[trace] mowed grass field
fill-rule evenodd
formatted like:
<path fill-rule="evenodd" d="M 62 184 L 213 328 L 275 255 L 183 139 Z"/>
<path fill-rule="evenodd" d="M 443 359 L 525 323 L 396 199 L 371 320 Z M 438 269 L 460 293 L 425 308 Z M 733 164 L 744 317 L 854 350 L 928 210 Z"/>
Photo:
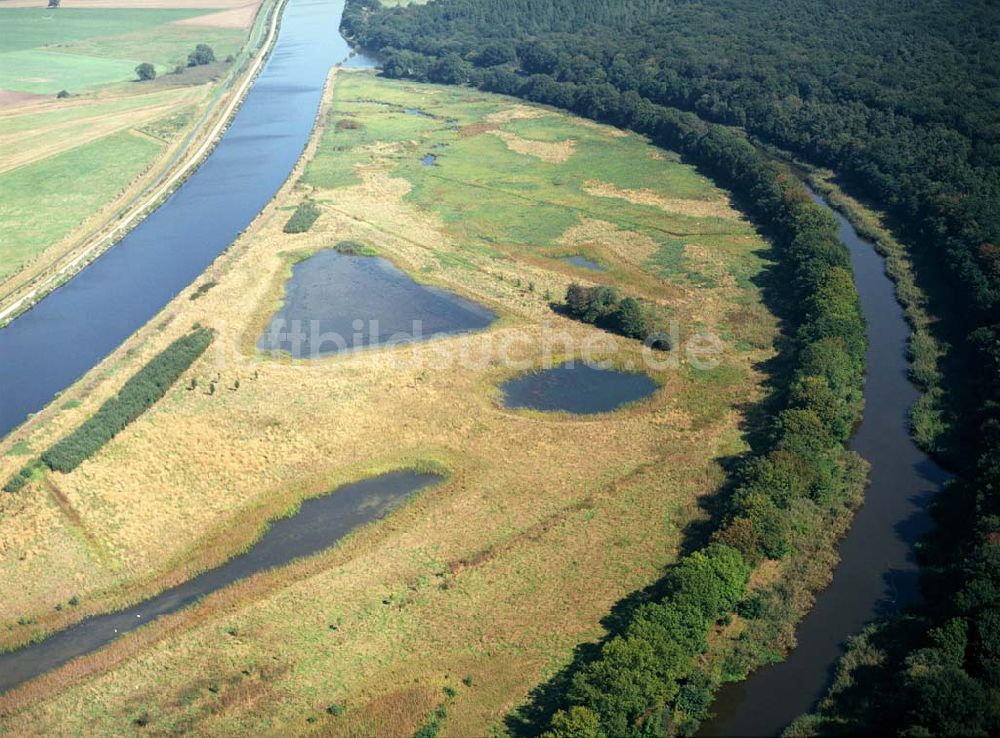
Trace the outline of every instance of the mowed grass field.
<path fill-rule="evenodd" d="M 56 10 L 39 7 L 11 7 L 15 2 L 0 2 L 0 100 L 7 96 L 8 104 L 0 103 L 0 282 L 36 261 L 48 248 L 59 254 L 63 241 L 91 223 L 168 149 L 175 136 L 158 134 L 155 130 L 180 132 L 208 102 L 212 83 L 200 74 L 182 75 L 168 74 L 186 62 L 187 55 L 199 42 L 211 45 L 219 60 L 238 53 L 247 36 L 247 28 L 215 26 L 216 12 L 210 1 L 202 7 L 179 0 L 180 8 L 127 7 L 131 0 L 121 0 L 122 7 L 62 7 Z M 138 83 L 133 70 L 141 61 L 153 63 L 161 77 L 156 82 Z M 213 75 L 220 78 L 228 65 L 219 62 Z M 62 89 L 70 93 L 69 99 L 54 99 Z"/>
<path fill-rule="evenodd" d="M 266 519 L 349 480 L 412 464 L 447 469 L 446 481 L 331 550 L 235 587 L 12 696 L 0 697 L 0 733 L 25 735 L 193 732 L 202 735 L 410 736 L 442 705 L 441 736 L 501 735 L 504 717 L 536 685 L 571 660 L 574 645 L 603 636 L 602 619 L 619 599 L 657 579 L 676 555 L 686 525 L 700 516 L 698 498 L 715 493 L 724 478 L 719 461 L 745 448 L 743 407 L 762 395 L 759 364 L 772 356 L 776 327 L 753 282 L 766 266 L 767 245 L 712 184 L 671 155 L 634 136 L 540 107 L 460 88 L 412 85 L 344 71 L 336 74 L 323 127 L 301 179 L 235 247 L 108 363 L 65 394 L 32 434 L 4 441 L 0 472 L 4 477 L 90 414 L 150 357 L 196 322 L 216 328 L 215 344 L 155 407 L 70 475 L 54 474 L 0 500 L 0 642 L 8 646 L 190 575 L 248 545 Z M 307 360 L 274 360 L 255 353 L 252 345 L 281 299 L 292 258 L 344 240 L 357 240 L 425 282 L 452 290 L 492 308 L 501 318 L 488 330 L 414 345 Z M 650 370 L 660 389 L 649 399 L 613 413 L 585 417 L 507 410 L 496 386 L 519 370 L 496 353 L 500 345 L 523 369 L 591 347 L 616 366 L 640 366 L 642 346 L 559 316 L 549 306 L 573 280 L 617 285 L 677 320 L 681 339 L 706 329 L 723 340 L 718 367 L 698 370 L 682 352 L 676 365 Z M 318 202 L 323 214 L 306 234 L 284 235 L 281 227 L 304 196 Z M 589 273 L 562 260 L 583 253 L 608 269 Z M 552 349 L 551 330 L 567 339 Z"/>
<path fill-rule="evenodd" d="M 96 85 L 127 82 L 134 79 L 134 67 L 144 61 L 153 63 L 161 74 L 184 62 L 196 43 L 210 43 L 219 59 L 238 51 L 244 35 L 239 29 L 189 26 L 176 22 L 210 13 L 211 9 L 118 8 L 110 9 L 82 8 L 7 8 L 0 2 L 0 89 L 47 94 L 61 91 L 79 92 Z"/>
<path fill-rule="evenodd" d="M 162 144 L 123 131 L 80 146 L 59 155 L 46 158 L 34 165 L 18 168 L 0 177 L 0 216 L 5 244 L 0 268 L 8 273 L 31 258 L 40 248 L 44 248 L 54 236 L 72 231 L 86 215 L 97 211 L 106 204 L 108 192 L 117 192 L 145 169 L 149 161 L 161 151 Z"/>

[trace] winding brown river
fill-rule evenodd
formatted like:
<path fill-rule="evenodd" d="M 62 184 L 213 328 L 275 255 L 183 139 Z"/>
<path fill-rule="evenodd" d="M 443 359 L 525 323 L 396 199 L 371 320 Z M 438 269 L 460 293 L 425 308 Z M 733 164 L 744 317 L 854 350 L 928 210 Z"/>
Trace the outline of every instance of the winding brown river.
<path fill-rule="evenodd" d="M 839 544 L 840 561 L 830 586 L 818 595 L 815 605 L 796 630 L 797 646 L 784 661 L 761 668 L 744 681 L 721 688 L 712 710 L 716 716 L 702 725 L 699 736 L 777 736 L 797 716 L 812 710 L 829 686 L 848 637 L 861 631 L 865 624 L 882 615 L 896 611 L 919 598 L 918 567 L 914 557 L 914 542 L 932 525 L 926 508 L 949 475 L 914 445 L 909 433 L 908 414 L 919 393 L 907 378 L 906 344 L 910 330 L 894 292 L 894 285 L 885 274 L 883 261 L 871 243 L 861 238 L 843 215 L 833 211 L 839 225 L 839 236 L 850 252 L 857 288 L 868 325 L 867 369 L 864 416 L 849 445 L 872 465 L 863 507 L 858 511 L 848 534 Z M 830 208 L 817 194 L 811 193 L 817 204 Z"/>

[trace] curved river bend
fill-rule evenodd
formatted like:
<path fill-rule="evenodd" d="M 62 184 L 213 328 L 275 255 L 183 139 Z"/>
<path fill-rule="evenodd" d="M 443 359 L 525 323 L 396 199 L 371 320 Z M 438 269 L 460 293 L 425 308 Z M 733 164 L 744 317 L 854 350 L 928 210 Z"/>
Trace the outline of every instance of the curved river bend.
<path fill-rule="evenodd" d="M 723 686 L 711 710 L 717 715 L 702 726 L 699 736 L 778 736 L 795 717 L 812 710 L 831 683 L 836 663 L 843 653 L 846 638 L 861 631 L 867 623 L 918 599 L 918 571 L 913 544 L 931 525 L 926 507 L 949 475 L 915 446 L 909 434 L 908 411 L 920 395 L 907 378 L 906 344 L 910 329 L 896 300 L 893 282 L 884 273 L 883 261 L 872 244 L 861 238 L 842 214 L 832 211 L 838 222 L 840 239 L 850 250 L 857 288 L 868 325 L 867 377 L 863 420 L 849 445 L 872 465 L 864 502 L 839 548 L 840 561 L 830 586 L 818 595 L 815 605 L 796 630 L 798 644 L 785 661 L 758 669 L 745 681 Z M 811 193 L 817 204 L 830 209 L 818 195 Z"/>
<path fill-rule="evenodd" d="M 328 72 L 334 64 L 347 60 L 347 65 L 369 66 L 365 57 L 348 57 L 351 49 L 338 31 L 344 0 L 288 0 L 272 53 L 221 141 L 197 171 L 161 206 L 97 260 L 0 331 L 0 438 L 38 411 L 148 321 L 195 278 L 244 230 L 284 183 L 309 139 Z"/>

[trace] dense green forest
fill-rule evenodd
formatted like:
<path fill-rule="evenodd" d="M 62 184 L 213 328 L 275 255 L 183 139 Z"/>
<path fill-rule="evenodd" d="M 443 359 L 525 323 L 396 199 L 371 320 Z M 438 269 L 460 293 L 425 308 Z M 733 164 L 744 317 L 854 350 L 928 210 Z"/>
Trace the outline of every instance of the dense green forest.
<path fill-rule="evenodd" d="M 380 52 L 386 75 L 476 86 L 550 104 L 649 135 L 654 142 L 677 150 L 743 197 L 755 219 L 770 228 L 795 273 L 800 314 L 793 376 L 768 449 L 749 461 L 719 538 L 745 557 L 782 555 L 789 547 L 789 500 L 823 500 L 816 485 L 838 468 L 831 453 L 856 416 L 859 349 L 846 271 L 817 216 L 795 202 L 794 192 L 733 129 L 704 125 L 703 120 L 738 127 L 805 160 L 834 169 L 849 190 L 888 211 L 909 252 L 948 351 L 942 366 L 949 427 L 933 449 L 960 473 L 934 506 L 938 530 L 924 548 L 926 610 L 907 621 L 906 635 L 872 692 L 892 697 L 853 705 L 855 725 L 911 734 L 984 734 L 1000 732 L 1000 666 L 1000 209 L 1000 5 L 991 1 L 754 0 L 436 0 L 424 6 L 383 9 L 376 0 L 349 0 L 343 29 L 361 45 Z M 705 695 L 691 695 L 698 680 L 683 671 L 669 674 L 676 694 L 650 693 L 631 706 L 604 702 L 585 684 L 597 679 L 608 689 L 640 690 L 628 675 L 655 669 L 656 637 L 644 646 L 610 652 L 624 681 L 613 682 L 597 666 L 569 678 L 567 709 L 551 724 L 556 735 L 612 735 L 625 723 L 636 734 L 656 734 L 655 712 L 690 723 Z M 782 429 L 792 431 L 791 443 L 780 441 Z M 813 474 L 805 487 L 795 472 Z"/>

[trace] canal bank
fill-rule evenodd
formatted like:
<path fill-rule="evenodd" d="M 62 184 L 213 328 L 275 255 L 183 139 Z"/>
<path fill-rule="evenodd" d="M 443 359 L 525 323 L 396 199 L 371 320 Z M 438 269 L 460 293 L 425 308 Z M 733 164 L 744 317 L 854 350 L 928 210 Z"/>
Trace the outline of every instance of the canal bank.
<path fill-rule="evenodd" d="M 204 162 L 170 197 L 117 244 L 0 331 L 0 435 L 6 435 L 107 356 L 190 283 L 250 224 L 287 179 L 310 137 L 327 76 L 332 65 L 366 66 L 369 62 L 364 56 L 352 56 L 348 43 L 337 33 L 344 0 L 287 0 L 274 47 L 228 128 Z"/>

